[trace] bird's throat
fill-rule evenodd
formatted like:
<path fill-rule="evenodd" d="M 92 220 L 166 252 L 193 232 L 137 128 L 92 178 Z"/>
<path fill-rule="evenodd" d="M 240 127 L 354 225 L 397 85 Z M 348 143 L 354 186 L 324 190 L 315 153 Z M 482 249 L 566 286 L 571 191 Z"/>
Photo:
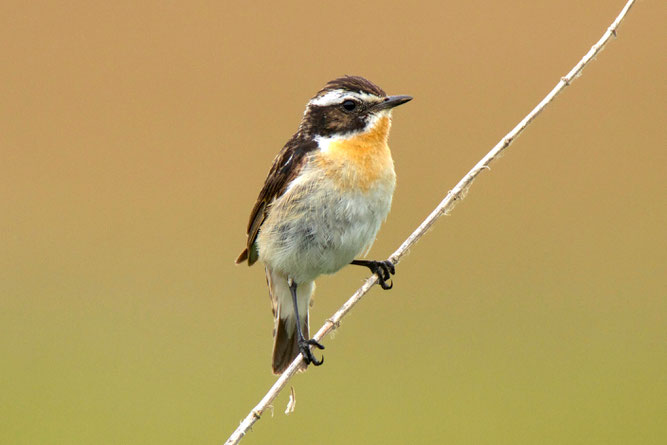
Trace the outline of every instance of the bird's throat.
<path fill-rule="evenodd" d="M 321 149 L 316 155 L 314 160 L 322 172 L 332 179 L 341 189 L 359 189 L 366 191 L 378 181 L 395 181 L 393 162 L 387 141 L 392 119 L 388 116 L 384 116 L 377 119 L 369 130 L 346 138 L 334 138 L 321 142 Z"/>

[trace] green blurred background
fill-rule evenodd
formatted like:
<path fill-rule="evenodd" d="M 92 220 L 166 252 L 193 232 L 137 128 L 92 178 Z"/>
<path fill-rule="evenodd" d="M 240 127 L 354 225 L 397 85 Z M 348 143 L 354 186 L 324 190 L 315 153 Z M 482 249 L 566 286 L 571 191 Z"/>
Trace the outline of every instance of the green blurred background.
<path fill-rule="evenodd" d="M 346 73 L 365 75 L 391 94 L 412 94 L 416 100 L 396 111 L 391 141 L 399 180 L 393 210 L 372 251 L 374 259 L 388 256 L 471 166 L 530 110 L 594 43 L 619 12 L 624 1 L 539 1 L 267 3 L 219 2 L 9 2 L 0 18 L 2 45 L 0 195 L 0 444 L 213 444 L 223 442 L 274 381 L 270 371 L 272 317 L 262 267 L 235 266 L 232 262 L 244 245 L 246 220 L 274 155 L 295 130 L 307 100 L 330 79 Z M 435 443 L 515 444 L 666 443 L 667 390 L 666 121 L 665 2 L 643 1 L 635 6 L 609 46 L 473 187 L 466 200 L 434 227 L 400 264 L 393 291 L 372 290 L 326 343 L 326 365 L 295 377 L 296 412 L 285 417 L 286 393 L 243 441 L 248 444 Z M 314 330 L 364 281 L 365 271 L 351 268 L 320 279 L 311 318 Z"/>

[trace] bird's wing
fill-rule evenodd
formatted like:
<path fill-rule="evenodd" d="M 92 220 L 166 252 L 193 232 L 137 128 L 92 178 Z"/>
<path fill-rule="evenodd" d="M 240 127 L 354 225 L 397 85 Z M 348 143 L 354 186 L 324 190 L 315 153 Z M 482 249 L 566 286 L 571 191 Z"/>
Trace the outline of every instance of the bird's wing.
<path fill-rule="evenodd" d="M 237 264 L 246 261 L 251 265 L 258 260 L 257 246 L 255 242 L 261 226 L 269 212 L 272 202 L 283 194 L 292 180 L 299 175 L 305 164 L 308 153 L 316 149 L 318 145 L 316 141 L 312 140 L 302 141 L 295 137 L 288 142 L 278 154 L 275 159 L 250 215 L 247 231 L 247 245 L 236 260 Z"/>

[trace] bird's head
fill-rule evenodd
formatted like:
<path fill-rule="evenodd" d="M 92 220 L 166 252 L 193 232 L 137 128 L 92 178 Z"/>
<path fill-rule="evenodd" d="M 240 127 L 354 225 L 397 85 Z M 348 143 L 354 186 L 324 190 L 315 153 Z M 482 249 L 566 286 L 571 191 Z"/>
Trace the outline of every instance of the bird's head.
<path fill-rule="evenodd" d="M 371 131 L 383 117 L 390 117 L 393 108 L 410 101 L 413 97 L 403 95 L 395 96 L 389 96 L 379 87 L 365 78 L 358 76 L 346 76 L 329 81 L 308 103 L 299 129 L 300 133 L 312 137 L 343 138 Z"/>

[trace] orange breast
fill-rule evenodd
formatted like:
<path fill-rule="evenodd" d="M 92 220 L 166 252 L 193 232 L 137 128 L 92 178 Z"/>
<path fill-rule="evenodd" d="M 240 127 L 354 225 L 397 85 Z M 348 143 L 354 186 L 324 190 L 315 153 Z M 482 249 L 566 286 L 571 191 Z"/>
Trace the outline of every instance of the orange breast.
<path fill-rule="evenodd" d="M 382 117 L 369 131 L 344 139 L 334 140 L 329 143 L 327 149 L 320 151 L 314 160 L 318 164 L 318 169 L 331 178 L 340 188 L 345 189 L 357 188 L 366 191 L 377 181 L 393 181 L 395 176 L 391 154 L 387 142 L 391 122 L 389 117 Z"/>

